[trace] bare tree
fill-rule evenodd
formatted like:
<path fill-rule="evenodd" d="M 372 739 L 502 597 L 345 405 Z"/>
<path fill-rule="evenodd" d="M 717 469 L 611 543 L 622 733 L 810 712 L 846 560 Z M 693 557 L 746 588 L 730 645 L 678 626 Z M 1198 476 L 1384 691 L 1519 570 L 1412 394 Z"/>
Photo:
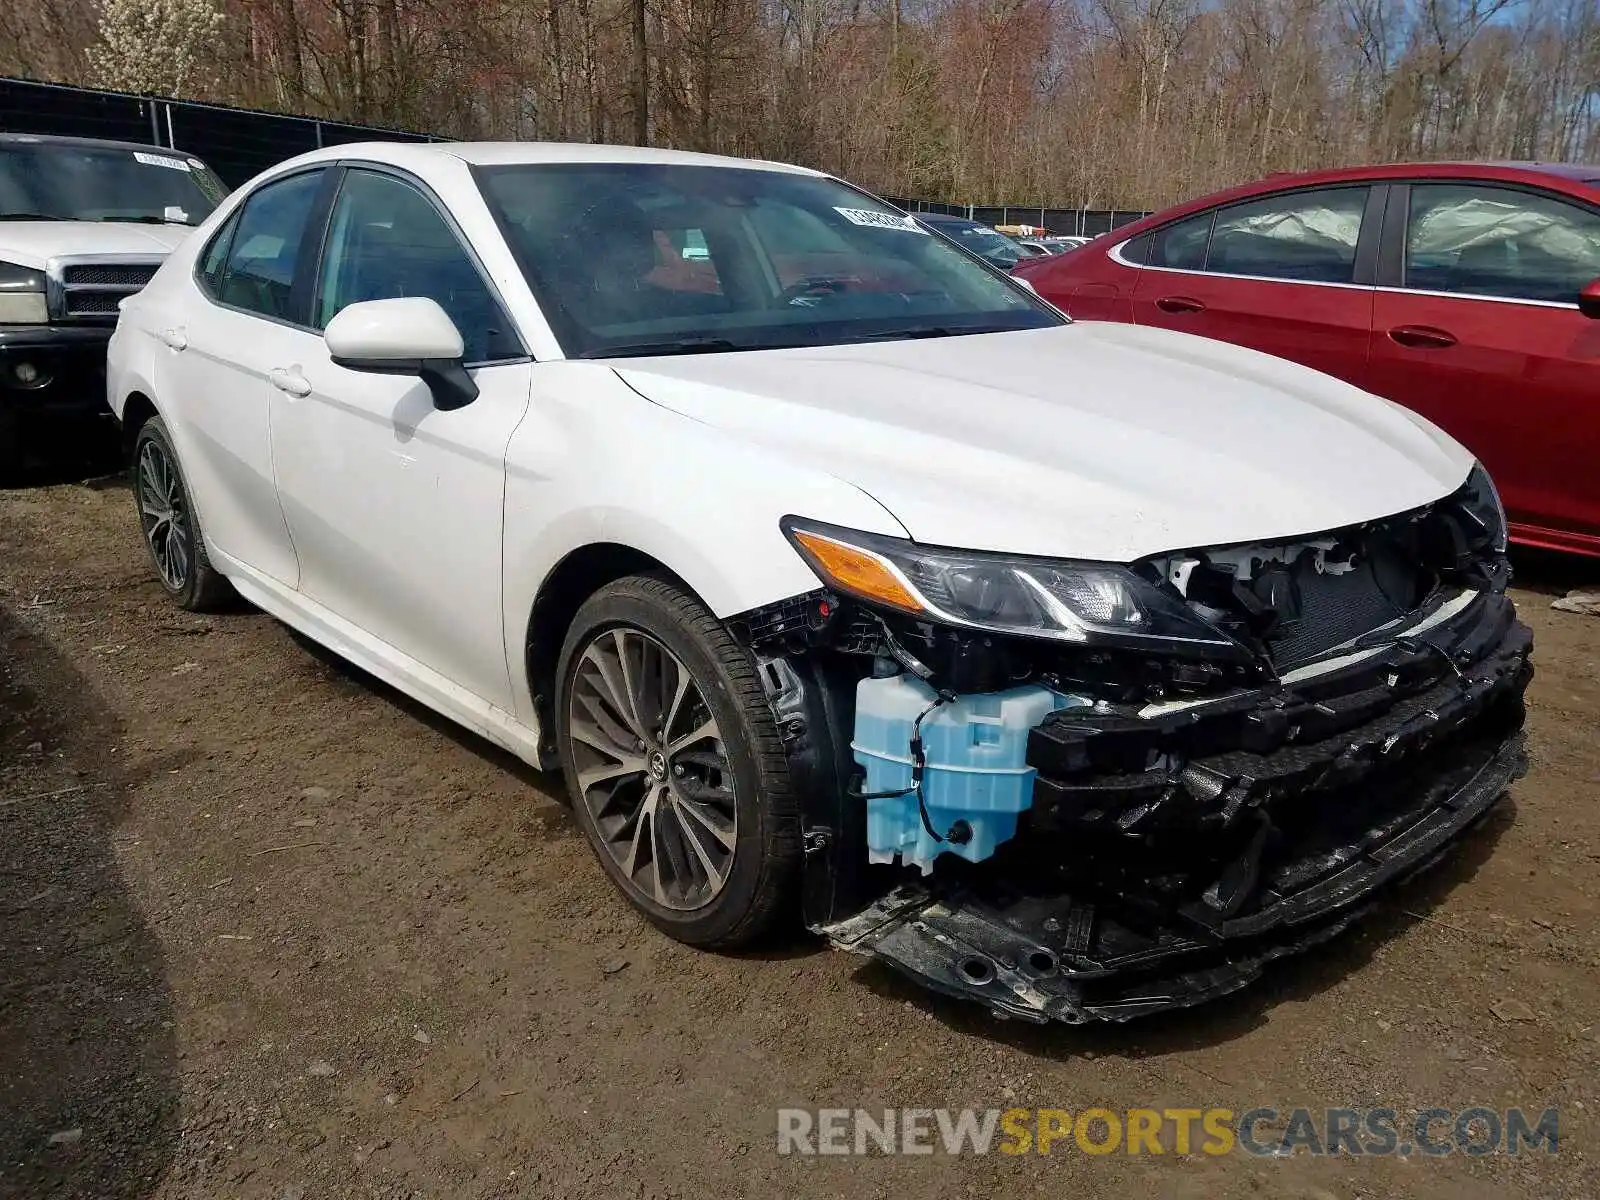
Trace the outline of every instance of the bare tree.
<path fill-rule="evenodd" d="M 27 0 L 0 7 L 0 70 L 74 82 L 95 80 L 447 134 L 633 141 L 775 157 L 833 170 L 887 194 L 964 202 L 1148 208 L 1273 171 L 1369 160 L 1446 156 L 1600 158 L 1600 7 L 1584 0 Z"/>

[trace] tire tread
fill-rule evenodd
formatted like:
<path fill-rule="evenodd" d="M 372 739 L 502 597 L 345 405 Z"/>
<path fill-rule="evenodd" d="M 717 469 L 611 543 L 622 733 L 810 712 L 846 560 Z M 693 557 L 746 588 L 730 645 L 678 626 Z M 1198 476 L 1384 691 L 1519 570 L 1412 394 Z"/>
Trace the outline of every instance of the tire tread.
<path fill-rule="evenodd" d="M 749 748 L 755 760 L 760 803 L 765 813 L 761 868 L 749 907 L 735 924 L 711 939 L 696 939 L 694 944 L 710 949 L 729 950 L 747 946 L 773 933 L 795 913 L 803 848 L 799 800 L 793 788 L 786 754 L 751 652 L 732 637 L 727 627 L 671 577 L 653 574 L 625 577 L 599 590 L 585 602 L 584 610 L 600 599 L 636 597 L 665 609 L 696 637 L 728 678 L 733 702 L 740 708 L 754 734 Z M 571 636 L 562 654 L 563 677 L 574 646 Z M 581 608 L 573 630 L 580 628 L 584 612 Z M 575 806 L 582 805 L 581 797 L 573 796 Z"/>
<path fill-rule="evenodd" d="M 146 438 L 159 440 L 177 476 L 185 498 L 185 511 L 191 527 L 193 560 L 189 579 L 181 592 L 169 594 L 178 605 L 188 611 L 203 613 L 223 611 L 235 604 L 237 595 L 229 581 L 211 564 L 205 545 L 200 517 L 170 436 L 161 417 L 152 415 L 137 431 L 129 468 L 129 480 L 137 512 L 138 500 L 138 471 L 139 449 Z"/>

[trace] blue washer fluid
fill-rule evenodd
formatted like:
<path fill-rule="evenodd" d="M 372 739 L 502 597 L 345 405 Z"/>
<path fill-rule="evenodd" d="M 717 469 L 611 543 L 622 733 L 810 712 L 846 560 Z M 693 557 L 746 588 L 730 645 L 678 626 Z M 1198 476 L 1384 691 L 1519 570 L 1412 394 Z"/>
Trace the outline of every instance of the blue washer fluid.
<path fill-rule="evenodd" d="M 990 857 L 998 844 L 1015 835 L 1018 814 L 1031 806 L 1035 770 L 1026 764 L 1027 734 L 1051 712 L 1090 703 L 1034 684 L 999 692 L 962 695 L 930 712 L 921 725 L 925 761 L 923 796 L 933 828 L 943 836 L 960 820 L 971 828 L 971 838 L 963 844 L 936 841 L 922 825 L 915 793 L 867 801 L 867 842 L 870 862 L 915 864 L 927 875 L 939 853 L 953 853 L 976 863 Z M 935 690 L 908 674 L 862 680 L 858 685 L 853 749 L 855 761 L 865 769 L 864 793 L 893 792 L 912 786 L 911 736 L 915 718 L 936 700 Z"/>

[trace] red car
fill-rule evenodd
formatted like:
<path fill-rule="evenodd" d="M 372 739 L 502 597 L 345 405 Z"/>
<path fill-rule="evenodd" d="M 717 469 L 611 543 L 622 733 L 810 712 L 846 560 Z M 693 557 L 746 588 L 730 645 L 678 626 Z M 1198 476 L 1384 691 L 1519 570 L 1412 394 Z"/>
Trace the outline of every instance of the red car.
<path fill-rule="evenodd" d="M 1600 167 L 1575 165 L 1432 163 L 1276 175 L 1154 214 L 1064 255 L 1021 262 L 1014 273 L 1075 318 L 1157 325 L 1238 343 L 1315 367 L 1423 414 L 1460 440 L 1488 466 L 1508 511 L 1514 541 L 1600 557 L 1600 319 L 1600 257 Z"/>

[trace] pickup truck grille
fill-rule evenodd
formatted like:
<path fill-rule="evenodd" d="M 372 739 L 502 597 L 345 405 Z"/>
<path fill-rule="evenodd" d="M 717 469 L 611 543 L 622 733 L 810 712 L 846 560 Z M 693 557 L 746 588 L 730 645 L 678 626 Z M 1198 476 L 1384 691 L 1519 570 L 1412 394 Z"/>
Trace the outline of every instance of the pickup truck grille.
<path fill-rule="evenodd" d="M 150 264 L 101 263 L 93 264 L 70 265 L 63 268 L 63 283 L 70 287 L 97 285 L 138 290 L 148 283 L 156 268 Z"/>
<path fill-rule="evenodd" d="M 97 290 L 68 293 L 66 317 L 101 315 L 115 316 L 118 311 L 118 304 L 122 296 L 130 293 L 117 293 Z"/>
<path fill-rule="evenodd" d="M 120 300 L 139 291 L 150 281 L 160 264 L 160 258 L 141 256 L 98 257 L 74 256 L 52 262 L 48 272 L 50 284 L 50 314 L 53 320 L 68 322 L 109 322 L 115 320 Z"/>

